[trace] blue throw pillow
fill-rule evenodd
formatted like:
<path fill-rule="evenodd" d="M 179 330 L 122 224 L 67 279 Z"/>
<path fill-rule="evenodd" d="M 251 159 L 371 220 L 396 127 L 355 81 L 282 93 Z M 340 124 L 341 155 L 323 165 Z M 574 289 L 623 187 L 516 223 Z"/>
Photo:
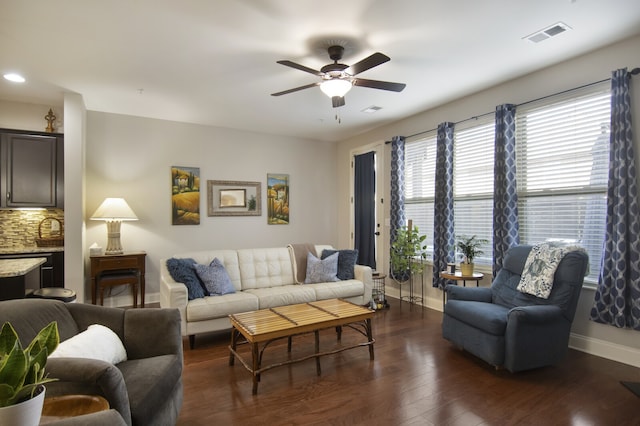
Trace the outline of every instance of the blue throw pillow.
<path fill-rule="evenodd" d="M 324 259 L 331 255 L 335 253 L 339 253 L 338 264 L 338 268 L 337 275 L 338 279 L 343 280 L 355 279 L 354 268 L 356 264 L 358 256 L 358 250 L 332 250 L 324 249 L 320 258 Z"/>
<path fill-rule="evenodd" d="M 336 276 L 338 267 L 338 252 L 322 260 L 317 258 L 312 254 L 308 252 L 307 259 L 307 270 L 305 284 L 340 281 Z"/>
<path fill-rule="evenodd" d="M 188 293 L 188 300 L 191 300 L 204 297 L 207 295 L 206 290 L 197 275 L 194 265 L 196 264 L 195 260 L 188 258 L 181 259 L 175 258 L 167 259 L 167 268 L 174 281 L 183 283 L 187 287 Z"/>
<path fill-rule="evenodd" d="M 195 265 L 196 272 L 204 284 L 210 296 L 217 296 L 227 294 L 235 293 L 235 289 L 227 272 L 224 266 L 218 258 L 216 258 L 208 265 L 203 265 L 199 264 Z"/>

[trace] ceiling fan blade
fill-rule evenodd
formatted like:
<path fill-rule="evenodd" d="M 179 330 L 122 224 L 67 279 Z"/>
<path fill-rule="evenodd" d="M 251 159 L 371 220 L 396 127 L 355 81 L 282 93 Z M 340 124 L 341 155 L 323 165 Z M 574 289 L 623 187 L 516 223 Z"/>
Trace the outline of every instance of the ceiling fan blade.
<path fill-rule="evenodd" d="M 309 88 L 314 87 L 319 85 L 321 83 L 312 83 L 306 85 L 283 91 L 275 93 L 272 93 L 271 96 L 279 96 L 291 93 Z"/>
<path fill-rule="evenodd" d="M 320 76 L 324 75 L 321 72 L 302 65 L 293 62 L 288 60 L 281 60 L 276 62 L 279 64 L 284 65 L 290 67 L 309 73 L 319 76 Z"/>
<path fill-rule="evenodd" d="M 345 102 L 344 97 L 337 96 L 333 96 L 335 97 L 332 97 L 332 104 L 333 108 L 335 108 L 340 107 L 345 105 Z"/>
<path fill-rule="evenodd" d="M 348 73 L 353 76 L 367 70 L 384 63 L 389 61 L 391 59 L 389 57 L 379 52 L 376 52 L 368 57 L 352 65 L 344 71 Z"/>
<path fill-rule="evenodd" d="M 365 87 L 384 90 L 392 91 L 397 92 L 401 92 L 406 86 L 406 84 L 400 83 L 382 81 L 365 79 L 358 78 L 353 80 L 352 84 L 355 86 Z"/>

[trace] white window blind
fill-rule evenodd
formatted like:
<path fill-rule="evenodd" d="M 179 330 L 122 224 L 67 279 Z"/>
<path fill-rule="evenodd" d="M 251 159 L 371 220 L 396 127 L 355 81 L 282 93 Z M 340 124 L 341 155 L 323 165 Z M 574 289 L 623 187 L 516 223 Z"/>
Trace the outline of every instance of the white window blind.
<path fill-rule="evenodd" d="M 519 107 L 516 113 L 517 176 L 521 243 L 533 244 L 552 239 L 557 239 L 580 244 L 588 250 L 590 259 L 590 274 L 586 280 L 597 281 L 605 228 L 608 167 L 610 107 L 610 92 L 607 83 Z"/>
<path fill-rule="evenodd" d="M 482 119 L 456 126 L 454 134 L 454 235 L 459 236 L 470 236 L 475 235 L 479 238 L 489 241 L 480 248 L 484 253 L 474 259 L 474 264 L 492 264 L 493 188 L 494 158 L 495 128 L 494 114 Z M 457 261 L 461 261 L 458 255 Z"/>
<path fill-rule="evenodd" d="M 419 234 L 426 236 L 425 244 L 428 246 L 427 255 L 431 259 L 433 243 L 434 192 L 435 188 L 436 135 L 434 131 L 422 139 L 406 143 L 405 148 L 405 212 L 407 219 L 412 220 L 413 225 L 418 227 Z"/>

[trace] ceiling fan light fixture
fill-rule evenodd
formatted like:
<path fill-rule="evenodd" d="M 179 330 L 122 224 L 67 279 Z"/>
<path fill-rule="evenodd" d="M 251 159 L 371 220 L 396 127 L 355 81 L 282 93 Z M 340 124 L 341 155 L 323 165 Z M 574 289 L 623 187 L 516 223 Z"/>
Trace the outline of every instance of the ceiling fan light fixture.
<path fill-rule="evenodd" d="M 324 81 L 320 84 L 320 88 L 327 96 L 331 98 L 336 97 L 342 97 L 352 88 L 352 84 L 349 80 L 341 79 L 330 79 Z"/>

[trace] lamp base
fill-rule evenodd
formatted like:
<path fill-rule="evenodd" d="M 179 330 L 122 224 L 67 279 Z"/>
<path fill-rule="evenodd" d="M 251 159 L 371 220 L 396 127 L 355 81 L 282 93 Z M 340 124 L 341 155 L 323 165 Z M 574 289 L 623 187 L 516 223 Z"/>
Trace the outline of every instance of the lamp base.
<path fill-rule="evenodd" d="M 122 254 L 123 250 L 121 245 L 120 236 L 121 221 L 117 220 L 109 220 L 111 221 L 106 221 L 108 236 L 107 246 L 105 250 L 105 254 L 109 255 L 118 254 Z"/>

